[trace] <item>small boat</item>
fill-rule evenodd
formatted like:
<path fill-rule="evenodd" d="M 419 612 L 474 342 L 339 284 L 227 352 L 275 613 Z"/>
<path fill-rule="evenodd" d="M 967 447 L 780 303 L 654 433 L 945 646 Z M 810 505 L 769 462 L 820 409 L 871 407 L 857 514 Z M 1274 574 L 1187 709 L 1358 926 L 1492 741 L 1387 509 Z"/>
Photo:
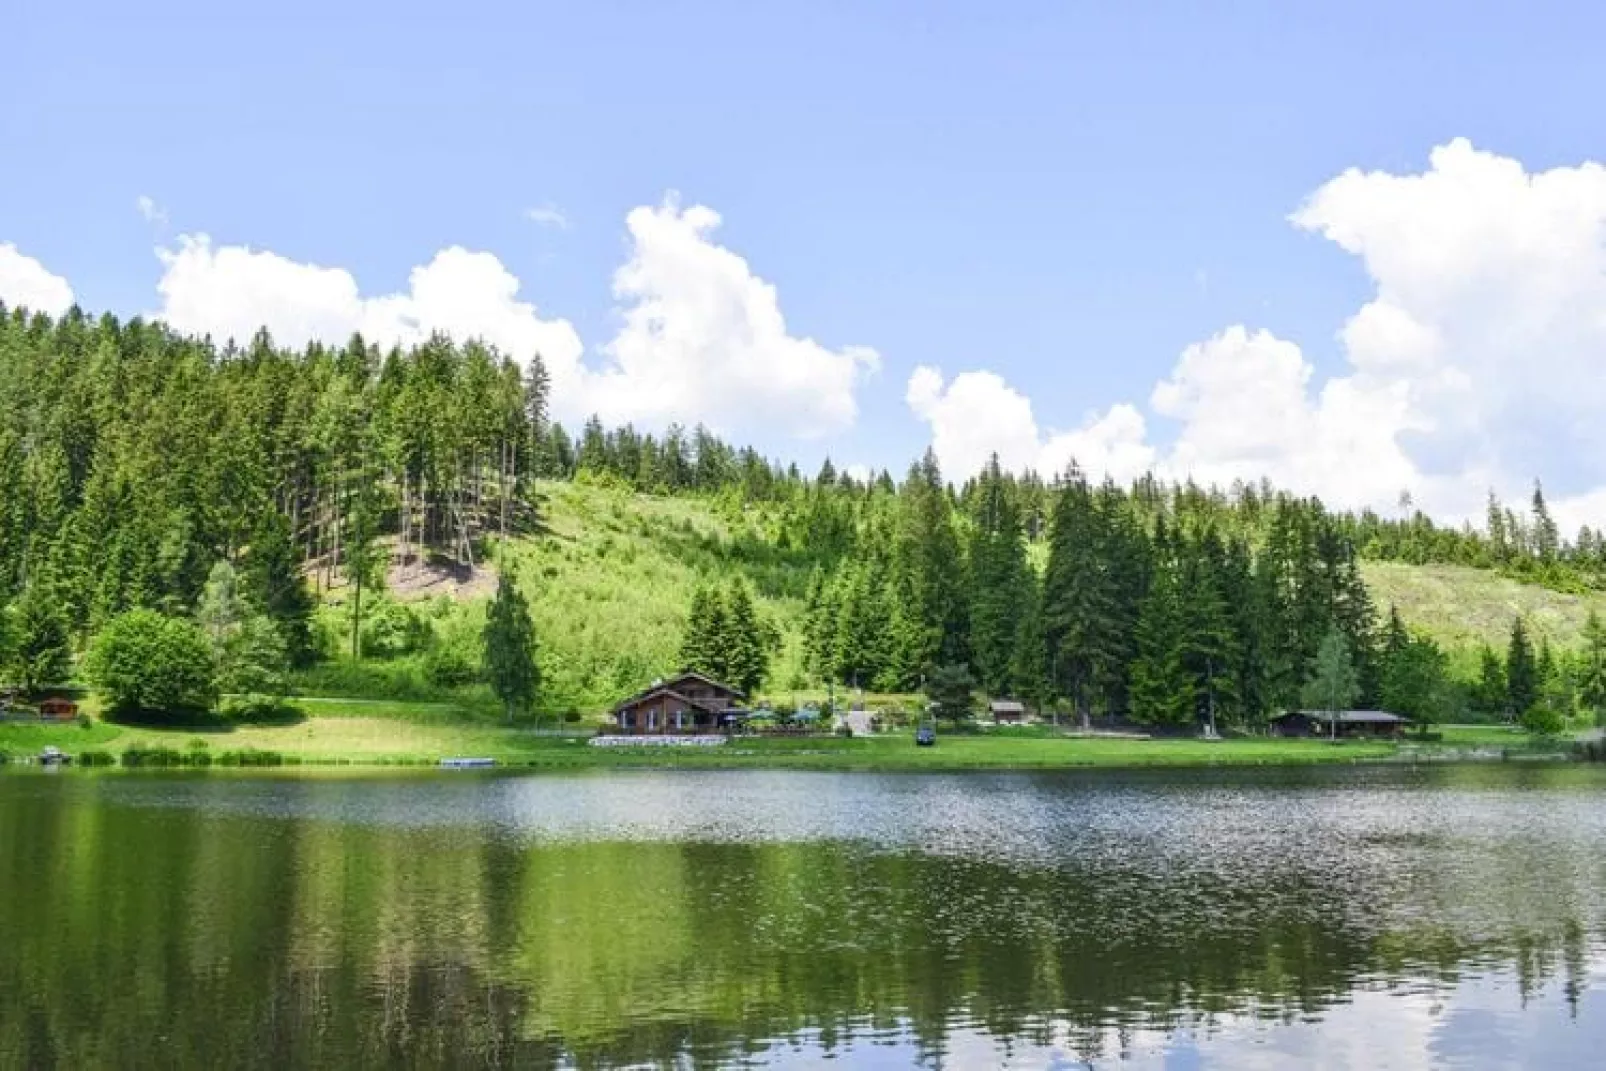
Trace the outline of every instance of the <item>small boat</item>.
<path fill-rule="evenodd" d="M 495 765 L 495 759 L 489 758 L 456 757 L 458 758 L 444 758 L 440 760 L 440 767 L 451 769 L 474 768 L 487 768 Z"/>
<path fill-rule="evenodd" d="M 38 757 L 39 764 L 47 766 L 56 766 L 67 765 L 71 763 L 71 756 L 63 752 L 55 746 L 45 746 Z"/>

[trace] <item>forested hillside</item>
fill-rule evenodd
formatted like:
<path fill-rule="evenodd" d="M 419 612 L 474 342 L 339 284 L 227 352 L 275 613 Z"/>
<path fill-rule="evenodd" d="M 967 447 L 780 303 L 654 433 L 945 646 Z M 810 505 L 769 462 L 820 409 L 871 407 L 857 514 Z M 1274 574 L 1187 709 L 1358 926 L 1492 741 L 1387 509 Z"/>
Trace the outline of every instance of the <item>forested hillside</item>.
<path fill-rule="evenodd" d="M 1606 547 L 1593 531 L 1561 539 L 1538 490 L 1522 515 L 1491 500 L 1488 531 L 1440 528 L 1418 512 L 1401 519 L 1342 514 L 1262 485 L 1210 490 L 1143 479 L 1124 489 L 1077 472 L 1017 476 L 992 468 L 954 488 L 929 452 L 900 476 L 857 481 L 829 466 L 810 477 L 697 429 L 655 435 L 588 422 L 574 437 L 547 417 L 547 382 L 538 357 L 522 366 L 478 344 L 436 338 L 411 350 L 383 352 L 356 339 L 342 347 L 286 351 L 260 335 L 244 348 L 179 337 L 157 324 L 68 314 L 58 321 L 0 309 L 0 601 L 8 605 L 0 644 L 8 674 L 31 689 L 60 679 L 113 623 L 137 609 L 199 622 L 220 637 L 249 613 L 261 649 L 317 684 L 345 689 L 472 688 L 480 663 L 477 608 L 446 599 L 406 605 L 420 574 L 461 576 L 471 595 L 499 562 L 527 594 L 537 629 L 545 710 L 591 710 L 686 662 L 718 670 L 759 657 L 758 678 L 772 692 L 833 682 L 892 692 L 921 689 L 935 673 L 1091 716 L 1184 728 L 1204 721 L 1251 726 L 1306 695 L 1324 640 L 1342 652 L 1356 682 L 1349 702 L 1382 703 L 1429 718 L 1472 707 L 1520 712 L 1541 703 L 1568 713 L 1606 701 L 1606 639 L 1596 627 L 1575 650 L 1523 650 L 1523 634 L 1481 659 L 1480 681 L 1451 682 L 1441 626 L 1413 635 L 1416 607 L 1402 597 L 1403 624 L 1363 581 L 1362 556 L 1416 567 L 1439 562 L 1585 592 L 1601 587 Z M 1542 684 L 1507 687 L 1505 665 L 1532 656 Z M 1509 619 L 1466 637 L 1506 636 Z"/>

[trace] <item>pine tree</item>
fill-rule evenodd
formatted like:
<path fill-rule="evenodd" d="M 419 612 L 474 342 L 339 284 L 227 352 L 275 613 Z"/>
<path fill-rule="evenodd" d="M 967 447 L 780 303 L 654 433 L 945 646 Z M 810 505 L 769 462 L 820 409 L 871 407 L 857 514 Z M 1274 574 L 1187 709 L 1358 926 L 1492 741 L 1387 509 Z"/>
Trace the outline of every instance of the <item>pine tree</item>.
<path fill-rule="evenodd" d="M 49 584 L 41 579 L 26 586 L 11 612 L 11 651 L 13 675 L 27 694 L 34 694 L 47 685 L 63 682 L 70 673 L 71 651 L 66 618 Z"/>
<path fill-rule="evenodd" d="M 483 634 L 485 667 L 488 680 L 494 693 L 502 701 L 509 723 L 518 714 L 526 714 L 533 708 L 541 683 L 541 674 L 536 655 L 537 642 L 527 603 L 512 579 L 504 572 L 500 577 L 496 594 L 489 607 Z"/>
<path fill-rule="evenodd" d="M 761 625 L 754 607 L 751 594 L 743 581 L 739 579 L 733 583 L 729 593 L 724 658 L 726 669 L 726 681 L 750 697 L 756 694 L 763 682 L 768 670 L 768 654 Z"/>
<path fill-rule="evenodd" d="M 1181 571 L 1172 549 L 1157 541 L 1157 562 L 1153 582 L 1143 603 L 1138 626 L 1138 655 L 1132 669 L 1132 714 L 1137 720 L 1150 724 L 1179 727 L 1191 724 L 1195 716 L 1194 682 L 1184 661 L 1185 633 Z"/>
<path fill-rule="evenodd" d="M 1102 526 L 1085 479 L 1074 467 L 1066 476 L 1056 496 L 1052 518 L 1048 561 L 1044 578 L 1043 617 L 1055 686 L 1070 698 L 1084 726 L 1090 720 L 1096 687 L 1111 676 L 1109 670 L 1117 655 L 1108 626 L 1113 617 L 1116 594 L 1094 549 L 1105 543 Z"/>
<path fill-rule="evenodd" d="M 1522 620 L 1520 617 L 1514 619 L 1508 645 L 1505 668 L 1508 710 L 1519 719 L 1532 707 L 1539 697 L 1540 682 L 1533 649 Z"/>
<path fill-rule="evenodd" d="M 983 689 L 996 696 L 1008 692 L 1011 675 L 1011 659 L 1020 621 L 1027 606 L 1028 571 L 1018 509 L 995 453 L 978 479 L 968 546 L 969 619 L 976 674 Z"/>
<path fill-rule="evenodd" d="M 1302 696 L 1305 705 L 1328 714 L 1330 733 L 1336 738 L 1337 713 L 1348 709 L 1360 693 L 1360 683 L 1345 636 L 1341 629 L 1334 627 L 1324 637 L 1318 649 L 1311 676 L 1307 680 Z"/>
<path fill-rule="evenodd" d="M 226 561 L 220 560 L 212 566 L 196 615 L 216 654 L 220 657 L 245 619 L 245 607 L 239 593 L 235 569 Z"/>
<path fill-rule="evenodd" d="M 1509 697 L 1505 667 L 1500 655 L 1486 643 L 1481 650 L 1479 677 L 1474 690 L 1474 700 L 1481 711 L 1487 714 L 1504 714 L 1509 712 Z"/>
<path fill-rule="evenodd" d="M 297 561 L 288 519 L 276 512 L 270 512 L 262 518 L 251 538 L 244 562 L 240 588 L 243 597 L 256 612 L 264 615 L 274 623 L 284 641 L 290 663 L 293 667 L 303 667 L 311 663 L 315 655 L 311 627 L 314 603 Z"/>
<path fill-rule="evenodd" d="M 1580 704 L 1592 712 L 1597 723 L 1606 718 L 1606 625 L 1592 609 L 1583 630 L 1583 647 L 1580 659 L 1578 684 Z"/>

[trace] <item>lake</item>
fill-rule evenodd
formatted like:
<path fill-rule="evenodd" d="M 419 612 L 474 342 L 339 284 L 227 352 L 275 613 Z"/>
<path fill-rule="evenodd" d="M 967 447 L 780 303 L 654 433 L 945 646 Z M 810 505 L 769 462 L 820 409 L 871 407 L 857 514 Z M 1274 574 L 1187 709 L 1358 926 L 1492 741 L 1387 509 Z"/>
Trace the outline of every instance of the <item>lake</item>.
<path fill-rule="evenodd" d="M 0 1067 L 810 1067 L 1459 1068 L 1600 1066 L 1606 1047 L 1606 768 L 1566 764 L 966 775 L 630 771 L 528 776 L 476 773 L 21 771 L 0 772 Z"/>

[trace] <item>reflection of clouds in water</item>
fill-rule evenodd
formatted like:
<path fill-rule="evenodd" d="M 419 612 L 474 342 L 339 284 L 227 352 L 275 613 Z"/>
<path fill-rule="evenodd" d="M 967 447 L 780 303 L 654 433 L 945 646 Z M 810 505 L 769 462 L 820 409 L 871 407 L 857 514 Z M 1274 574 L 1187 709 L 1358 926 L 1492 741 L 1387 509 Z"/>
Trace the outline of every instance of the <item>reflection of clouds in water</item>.
<path fill-rule="evenodd" d="M 1136 1071 L 1286 1071 L 1292 1067 L 1305 1071 L 1411 1071 L 1439 1067 L 1567 1069 L 1600 1066 L 1604 1037 L 1571 1018 L 1559 986 L 1549 988 L 1534 1000 L 1522 1002 L 1510 977 L 1494 971 L 1449 987 L 1363 989 L 1318 1017 L 1271 1019 L 1242 1014 L 1185 1017 L 1174 1031 L 1109 1027 L 1090 1029 L 1063 1023 L 1045 1023 L 1044 1040 L 1012 1039 L 1007 1045 L 978 1027 L 951 1028 L 935 1054 L 907 1031 L 874 1042 L 858 1041 L 835 1053 L 835 1063 L 854 1068 L 904 1068 L 921 1064 L 949 1069 L 1039 1069 L 1051 1071 L 1118 1066 Z M 821 1055 L 809 1036 L 801 1046 L 781 1041 L 752 1059 L 753 1066 L 786 1070 L 819 1067 Z"/>

